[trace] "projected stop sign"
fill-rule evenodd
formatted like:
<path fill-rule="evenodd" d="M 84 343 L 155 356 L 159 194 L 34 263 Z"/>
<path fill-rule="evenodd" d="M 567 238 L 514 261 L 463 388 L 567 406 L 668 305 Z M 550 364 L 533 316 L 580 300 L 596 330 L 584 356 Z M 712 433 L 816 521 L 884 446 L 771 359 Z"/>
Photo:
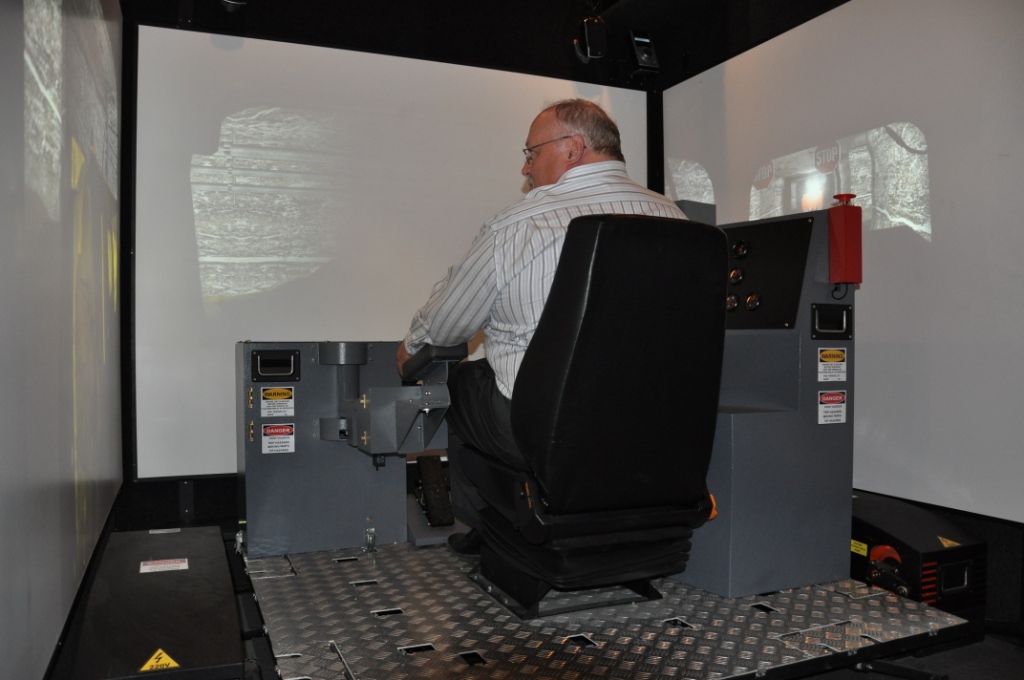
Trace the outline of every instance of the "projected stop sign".
<path fill-rule="evenodd" d="M 821 145 L 817 147 L 814 153 L 814 158 L 815 168 L 824 175 L 833 172 L 838 164 L 840 155 L 840 149 L 837 142 L 832 142 L 825 145 Z"/>

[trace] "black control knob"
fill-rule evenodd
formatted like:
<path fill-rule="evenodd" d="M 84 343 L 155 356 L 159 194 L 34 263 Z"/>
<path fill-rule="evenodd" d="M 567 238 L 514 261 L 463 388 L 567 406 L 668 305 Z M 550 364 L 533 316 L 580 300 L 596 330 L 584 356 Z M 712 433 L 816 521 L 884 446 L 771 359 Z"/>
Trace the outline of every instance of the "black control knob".
<path fill-rule="evenodd" d="M 729 294 L 726 298 L 726 308 L 728 312 L 734 311 L 738 306 L 738 297 L 734 294 Z"/>
<path fill-rule="evenodd" d="M 743 258 L 748 254 L 749 250 L 749 246 L 747 242 L 742 240 L 734 242 L 731 248 L 733 255 L 737 258 Z"/>
<path fill-rule="evenodd" d="M 759 308 L 761 304 L 761 298 L 759 294 L 755 292 L 748 295 L 745 301 L 745 306 L 748 311 L 753 311 Z"/>
<path fill-rule="evenodd" d="M 731 270 L 729 276 L 729 280 L 730 284 L 735 285 L 739 283 L 743 280 L 745 273 L 743 269 L 738 267 Z"/>

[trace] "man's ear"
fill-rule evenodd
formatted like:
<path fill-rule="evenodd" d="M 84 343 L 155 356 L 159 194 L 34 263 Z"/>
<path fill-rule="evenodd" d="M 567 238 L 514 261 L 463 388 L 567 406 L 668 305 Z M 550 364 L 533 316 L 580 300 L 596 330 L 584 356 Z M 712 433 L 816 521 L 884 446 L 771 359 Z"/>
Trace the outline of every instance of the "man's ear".
<path fill-rule="evenodd" d="M 579 137 L 575 135 L 570 139 L 570 145 L 568 155 L 568 160 L 573 161 L 577 161 L 582 153 L 583 145 L 578 141 Z"/>

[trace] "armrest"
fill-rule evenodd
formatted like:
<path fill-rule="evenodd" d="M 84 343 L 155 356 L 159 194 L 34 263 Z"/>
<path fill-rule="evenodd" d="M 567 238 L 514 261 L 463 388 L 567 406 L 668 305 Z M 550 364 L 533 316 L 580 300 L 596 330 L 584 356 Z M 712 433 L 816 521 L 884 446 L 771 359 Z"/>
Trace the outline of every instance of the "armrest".
<path fill-rule="evenodd" d="M 430 345 L 425 345 L 405 363 L 401 374 L 402 380 L 406 382 L 414 382 L 423 378 L 430 368 L 439 363 L 457 363 L 468 355 L 468 349 L 467 344 L 463 344 L 451 347 L 442 347 Z"/>

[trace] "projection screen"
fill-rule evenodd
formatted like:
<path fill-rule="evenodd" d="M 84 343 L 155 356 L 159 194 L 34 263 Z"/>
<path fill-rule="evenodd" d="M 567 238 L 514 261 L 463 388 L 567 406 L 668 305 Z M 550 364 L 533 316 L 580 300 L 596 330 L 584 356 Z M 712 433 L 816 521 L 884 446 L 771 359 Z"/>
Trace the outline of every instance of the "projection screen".
<path fill-rule="evenodd" d="M 236 341 L 397 340 L 403 336 L 413 313 L 426 299 L 433 285 L 465 250 L 484 222 L 523 195 L 521 152 L 530 122 L 547 102 L 579 96 L 600 103 L 618 121 L 632 178 L 646 184 L 646 99 L 643 93 L 495 71 L 313 47 L 146 27 L 139 34 L 135 300 L 137 471 L 139 479 L 236 472 L 232 357 Z"/>
<path fill-rule="evenodd" d="M 834 190 L 859 194 L 854 203 L 864 208 L 864 282 L 858 289 L 855 337 L 855 485 L 862 489 L 1018 522 L 1024 521 L 1020 487 L 1024 474 L 1017 393 L 1024 380 L 1024 363 L 1018 358 L 1024 321 L 1015 302 L 1024 274 L 1020 258 L 1024 243 L 1018 208 L 1019 172 L 1013 162 L 1024 146 L 1020 111 L 1024 110 L 1024 42 L 1024 5 L 988 0 L 967 4 L 952 0 L 855 0 L 666 92 L 666 158 L 670 169 L 702 166 L 712 180 L 720 223 L 791 213 L 831 204 Z M 951 52 L 939 37 L 955 26 L 960 49 Z"/>

